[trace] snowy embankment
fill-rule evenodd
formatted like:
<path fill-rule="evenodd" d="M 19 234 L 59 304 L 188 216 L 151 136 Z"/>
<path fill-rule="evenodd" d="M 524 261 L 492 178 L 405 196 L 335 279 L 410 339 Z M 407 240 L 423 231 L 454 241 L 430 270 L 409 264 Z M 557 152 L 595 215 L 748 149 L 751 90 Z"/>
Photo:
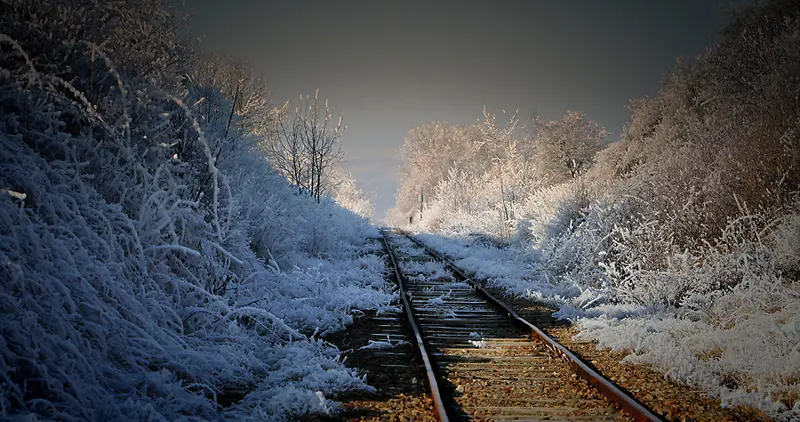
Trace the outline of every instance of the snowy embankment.
<path fill-rule="evenodd" d="M 176 29 L 162 3 L 151 1 L 109 5 L 86 2 L 12 2 L 0 20 L 0 115 L 0 420 L 279 420 L 313 412 L 329 412 L 335 405 L 325 398 L 344 389 L 369 389 L 363 379 L 341 363 L 337 349 L 318 338 L 322 333 L 343 329 L 356 309 L 378 309 L 394 298 L 383 278 L 384 262 L 375 255 L 377 231 L 363 218 L 325 198 L 319 203 L 299 192 L 269 166 L 253 135 L 235 109 L 236 101 L 191 68 L 191 54 L 174 36 Z"/>
<path fill-rule="evenodd" d="M 690 61 L 681 61 L 666 75 L 656 96 L 631 100 L 631 118 L 616 141 L 606 144 L 604 130 L 582 114 L 570 111 L 560 120 L 548 121 L 536 117 L 521 134 L 516 116 L 500 119 L 486 111 L 483 124 L 461 126 L 433 123 L 412 130 L 404 143 L 397 206 L 387 216 L 392 223 L 432 234 L 423 236 L 430 245 L 457 259 L 459 264 L 506 291 L 559 306 L 558 316 L 576 322 L 581 338 L 598 340 L 600 347 L 632 351 L 627 360 L 652 364 L 674 380 L 704 389 L 727 405 L 752 405 L 783 421 L 800 418 L 800 101 L 800 48 L 800 2 L 763 0 L 734 11 L 716 44 Z"/>
<path fill-rule="evenodd" d="M 781 420 L 789 420 L 800 415 L 800 403 L 797 396 L 800 383 L 800 292 L 774 276 L 773 260 L 780 260 L 784 242 L 796 242 L 800 237 L 800 227 L 796 216 L 787 220 L 772 242 L 775 247 L 742 245 L 735 250 L 708 258 L 704 264 L 666 270 L 659 275 L 668 279 L 694 277 L 699 288 L 714 272 L 739 273 L 744 279 L 731 289 L 706 295 L 699 291 L 690 292 L 686 305 L 678 307 L 660 304 L 620 300 L 610 279 L 605 288 L 592 287 L 588 277 L 581 279 L 567 269 L 553 267 L 554 253 L 565 253 L 564 249 L 531 249 L 530 245 L 514 244 L 501 248 L 468 236 L 445 236 L 421 233 L 417 236 L 428 245 L 452 258 L 456 264 L 512 295 L 548 303 L 561 308 L 554 316 L 573 321 L 581 331 L 577 339 L 598 340 L 599 347 L 631 351 L 625 361 L 651 364 L 673 380 L 700 388 L 722 399 L 723 405 L 748 405 L 756 407 Z M 598 277 L 609 271 L 608 266 L 595 265 Z M 635 274 L 643 279 L 647 275 Z"/>
<path fill-rule="evenodd" d="M 222 245 L 214 244 L 215 236 L 173 243 L 157 242 L 146 237 L 151 228 L 143 219 L 133 219 L 117 204 L 109 204 L 77 170 L 75 163 L 46 161 L 22 136 L 6 134 L 7 126 L 0 127 L 0 183 L 24 195 L 0 194 L 0 256 L 4 281 L 0 286 L 0 374 L 2 378 L 1 419 L 25 414 L 65 420 L 170 420 L 193 418 L 273 419 L 288 415 L 325 411 L 333 405 L 323 397 L 344 389 L 367 388 L 362 379 L 340 363 L 337 350 L 314 337 L 313 333 L 342 329 L 351 319 L 351 309 L 377 308 L 393 298 L 383 280 L 384 261 L 369 252 L 373 247 L 365 238 L 376 234 L 364 223 L 343 214 L 327 223 L 340 225 L 329 236 L 348 229 L 353 232 L 349 243 L 331 244 L 343 250 L 333 259 L 298 258 L 286 269 L 269 267 L 234 236 Z M 217 406 L 217 396 L 230 393 L 247 394 L 242 402 L 225 410 Z M 215 294 L 210 291 L 211 279 L 228 280 L 227 288 Z M 168 218 L 151 222 L 159 227 L 172 224 Z M 306 216 L 313 217 L 313 205 L 306 205 Z M 296 226 L 294 236 L 301 237 L 305 228 Z M 211 227 L 197 220 L 193 222 L 211 232 Z M 312 202 L 298 199 L 296 205 Z"/>

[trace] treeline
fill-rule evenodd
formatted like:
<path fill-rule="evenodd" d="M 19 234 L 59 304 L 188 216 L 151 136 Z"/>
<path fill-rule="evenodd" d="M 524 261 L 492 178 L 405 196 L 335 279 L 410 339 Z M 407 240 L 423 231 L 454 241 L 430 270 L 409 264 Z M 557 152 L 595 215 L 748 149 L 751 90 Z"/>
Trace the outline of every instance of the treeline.
<path fill-rule="evenodd" d="M 507 116 L 501 121 L 484 110 L 485 121 L 481 124 L 458 126 L 435 122 L 413 129 L 402 147 L 402 165 L 396 207 L 390 211 L 389 220 L 396 224 L 419 222 L 429 229 L 462 232 L 472 229 L 508 239 L 518 217 L 522 202 L 534 190 L 576 179 L 592 166 L 596 152 L 602 147 L 606 133 L 604 129 L 577 112 L 570 111 L 560 120 L 548 122 L 536 116 L 527 128 L 522 128 L 516 115 Z M 536 138 L 523 136 L 533 130 Z M 470 223 L 466 220 L 480 219 Z M 454 214 L 462 217 L 454 219 Z"/>
<path fill-rule="evenodd" d="M 681 62 L 669 73 L 656 97 L 631 101 L 632 116 L 620 139 L 605 146 L 605 131 L 580 113 L 570 112 L 561 119 L 548 122 L 536 117 L 524 125 L 515 117 L 499 120 L 487 113 L 484 124 L 457 126 L 434 122 L 412 130 L 405 141 L 396 208 L 390 211 L 389 221 L 444 233 L 481 233 L 541 249 L 552 264 L 552 275 L 599 289 L 612 285 L 616 299 L 651 304 L 686 305 L 695 294 L 729 289 L 747 279 L 745 273 L 754 270 L 732 262 L 737 253 L 756 254 L 762 277 L 796 281 L 800 271 L 800 78 L 800 4 L 790 0 L 761 1 L 735 14 L 721 35 L 720 42 L 688 63 Z"/>

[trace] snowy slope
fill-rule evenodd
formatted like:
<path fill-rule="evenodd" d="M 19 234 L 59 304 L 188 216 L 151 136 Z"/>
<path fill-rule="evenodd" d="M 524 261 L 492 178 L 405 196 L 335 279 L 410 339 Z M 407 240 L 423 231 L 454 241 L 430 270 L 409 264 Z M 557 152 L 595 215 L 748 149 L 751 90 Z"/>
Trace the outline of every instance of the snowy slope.
<path fill-rule="evenodd" d="M 361 377 L 341 364 L 337 349 L 318 339 L 319 334 L 343 329 L 357 309 L 378 309 L 395 299 L 383 278 L 384 262 L 374 254 L 376 230 L 362 217 L 325 198 L 320 205 L 291 186 L 270 168 L 241 116 L 230 111 L 235 106 L 219 87 L 196 78 L 181 78 L 181 72 L 192 70 L 161 1 L 106 4 L 52 1 L 46 2 L 3 2 L 0 65 L 0 420 L 277 420 L 311 412 L 330 412 L 336 406 L 325 397 L 350 388 L 370 389 Z"/>

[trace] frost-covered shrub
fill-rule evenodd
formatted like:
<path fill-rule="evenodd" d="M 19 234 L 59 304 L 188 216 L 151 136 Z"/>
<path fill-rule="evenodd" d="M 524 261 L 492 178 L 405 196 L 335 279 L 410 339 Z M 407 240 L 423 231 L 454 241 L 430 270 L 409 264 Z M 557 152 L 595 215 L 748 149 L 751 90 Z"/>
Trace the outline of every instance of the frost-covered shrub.
<path fill-rule="evenodd" d="M 772 224 L 774 228 L 767 237 L 766 241 L 772 246 L 773 256 L 775 263 L 777 269 L 789 279 L 800 282 L 800 203 L 796 199 L 791 209 L 794 211 L 778 217 Z"/>
<path fill-rule="evenodd" d="M 567 111 L 564 117 L 555 121 L 545 121 L 537 116 L 534 120 L 534 128 L 536 132 L 535 142 L 532 143 L 532 157 L 535 164 L 535 173 L 539 181 L 549 185 L 568 181 L 584 173 L 592 166 L 596 152 L 600 149 L 606 134 L 606 130 L 594 122 L 587 120 L 584 114 L 576 111 Z"/>
<path fill-rule="evenodd" d="M 535 246 L 541 246 L 549 239 L 558 237 L 580 224 L 583 216 L 597 192 L 589 189 L 582 179 L 580 182 L 567 182 L 546 187 L 533 192 L 520 207 L 518 212 L 521 217 L 514 239 Z"/>
<path fill-rule="evenodd" d="M 347 174 L 340 170 L 338 171 L 334 170 L 333 178 L 340 181 L 333 189 L 332 197 L 336 203 L 358 215 L 365 218 L 371 218 L 374 211 L 374 205 L 371 198 L 362 190 L 356 184 L 352 174 Z"/>
<path fill-rule="evenodd" d="M 20 2 L 2 1 L 0 50 L 0 275 L 0 420 L 17 417 L 65 420 L 137 420 L 222 419 L 225 414 L 279 419 L 290 414 L 331 410 L 323 395 L 349 388 L 366 388 L 362 379 L 342 366 L 334 349 L 308 335 L 340 329 L 350 322 L 351 307 L 383 307 L 393 299 L 382 279 L 383 262 L 369 253 L 359 258 L 373 230 L 364 219 L 328 201 L 320 204 L 300 195 L 271 169 L 234 112 L 234 101 L 210 83 L 180 78 L 192 57 L 177 40 L 174 24 L 161 1 L 96 4 L 92 2 Z M 222 396 L 252 392 L 270 400 L 245 400 L 258 406 L 221 408 Z M 279 366 L 284 377 L 271 372 Z"/>
<path fill-rule="evenodd" d="M 750 9 L 738 14 L 725 30 L 721 42 L 689 64 L 680 63 L 665 81 L 657 97 L 634 102 L 632 119 L 612 153 L 600 155 L 612 163 L 598 162 L 606 176 L 638 180 L 640 197 L 652 198 L 652 212 L 663 212 L 662 220 L 672 225 L 676 241 L 685 247 L 695 247 L 720 235 L 730 217 L 738 213 L 738 203 L 748 204 L 751 208 L 768 210 L 778 208 L 791 200 L 792 192 L 800 183 L 797 141 L 800 82 L 797 77 L 800 55 L 797 48 L 800 31 L 800 10 L 794 2 L 776 0 L 758 2 Z"/>
<path fill-rule="evenodd" d="M 407 140 L 407 161 L 427 175 L 442 187 L 425 203 L 424 218 L 412 227 L 458 237 L 449 240 L 429 234 L 425 239 L 458 259 L 459 263 L 505 291 L 561 305 L 560 317 L 581 318 L 586 337 L 600 340 L 602 345 L 635 351 L 630 360 L 660 365 L 670 377 L 702 388 L 722 398 L 724 404 L 750 404 L 784 420 L 798 419 L 798 394 L 798 308 L 800 301 L 800 227 L 798 197 L 800 170 L 800 3 L 789 0 L 764 0 L 736 14 L 722 35 L 721 41 L 691 62 L 678 62 L 655 97 L 631 101 L 632 117 L 621 138 L 592 157 L 593 148 L 581 150 L 582 163 L 595 162 L 589 171 L 569 173 L 571 161 L 558 144 L 537 146 L 535 138 L 519 142 L 520 155 L 513 160 L 493 160 L 495 150 L 449 149 L 463 154 L 441 162 L 413 148 L 436 145 L 450 134 L 445 130 Z M 509 248 L 478 246 L 463 234 L 475 232 L 501 237 L 509 227 L 515 232 Z M 412 207 L 417 179 L 406 176 L 397 205 L 404 211 Z M 519 184 L 504 176 L 524 167 L 534 180 Z M 453 170 L 477 168 L 476 184 Z M 461 143 L 466 139 L 453 136 L 448 142 Z"/>
<path fill-rule="evenodd" d="M 634 362 L 646 362 L 665 369 L 668 376 L 679 381 L 699 386 L 722 398 L 724 405 L 753 405 L 785 421 L 797 416 L 798 358 L 800 296 L 796 283 L 796 274 L 782 269 L 786 262 L 782 243 L 787 239 L 798 241 L 790 226 L 756 215 L 747 215 L 730 221 L 722 238 L 692 255 L 688 253 L 668 260 L 666 267 L 654 276 L 660 277 L 661 284 L 648 286 L 648 280 L 660 280 L 647 274 L 635 274 L 646 283 L 636 283 L 634 288 L 643 293 L 661 291 L 683 285 L 682 298 L 669 307 L 632 318 L 605 316 L 597 320 L 586 320 L 581 323 L 586 330 L 579 337 L 599 340 L 601 345 L 635 352 L 627 360 Z M 797 214 L 794 210 L 788 218 L 782 217 L 780 221 L 793 221 Z M 799 262 L 794 250 L 793 266 Z"/>

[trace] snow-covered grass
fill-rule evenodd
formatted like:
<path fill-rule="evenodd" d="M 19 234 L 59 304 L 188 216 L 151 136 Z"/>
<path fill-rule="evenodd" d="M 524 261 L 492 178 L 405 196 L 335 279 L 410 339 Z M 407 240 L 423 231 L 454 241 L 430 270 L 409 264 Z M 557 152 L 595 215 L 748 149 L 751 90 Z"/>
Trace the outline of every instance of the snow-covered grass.
<path fill-rule="evenodd" d="M 718 236 L 701 240 L 689 248 L 675 232 L 690 229 L 688 216 L 705 212 L 705 206 L 687 199 L 679 217 L 666 217 L 664 211 L 653 206 L 653 187 L 640 180 L 623 181 L 609 186 L 587 178 L 534 191 L 517 211 L 516 232 L 508 241 L 486 241 L 485 237 L 497 235 L 493 225 L 486 228 L 484 236 L 476 236 L 474 227 L 467 232 L 445 229 L 464 227 L 453 213 L 438 218 L 450 222 L 435 233 L 418 233 L 419 238 L 476 276 L 514 296 L 520 296 L 559 306 L 556 317 L 573 320 L 581 331 L 580 338 L 597 340 L 600 347 L 631 351 L 627 361 L 652 364 L 674 380 L 700 388 L 722 399 L 723 405 L 752 405 L 779 419 L 788 420 L 800 416 L 800 289 L 797 278 L 800 266 L 800 202 L 795 198 L 779 208 L 754 211 L 741 202 Z M 651 197 L 632 195 L 651 191 Z"/>
<path fill-rule="evenodd" d="M 576 322 L 581 331 L 579 338 L 597 340 L 600 347 L 631 351 L 627 361 L 652 364 L 674 380 L 704 389 L 722 399 L 724 405 L 752 405 L 784 421 L 800 416 L 800 290 L 797 279 L 800 256 L 800 204 L 795 200 L 772 214 L 752 212 L 742 203 L 738 216 L 732 216 L 720 236 L 692 249 L 680 247 L 669 223 L 660 222 L 658 213 L 648 213 L 646 200 L 624 195 L 626 185 L 611 188 L 594 186 L 590 202 L 584 189 L 563 184 L 535 192 L 528 200 L 530 210 L 517 226 L 518 234 L 499 246 L 471 233 L 421 233 L 417 236 L 428 245 L 454 259 L 455 263 L 510 295 L 542 301 L 560 307 L 555 316 Z"/>
<path fill-rule="evenodd" d="M 596 211 L 606 207 L 596 204 L 586 210 L 582 226 L 559 233 L 537 245 L 520 240 L 501 248 L 475 240 L 474 236 L 417 234 L 425 243 L 454 260 L 456 264 L 510 294 L 553 304 L 560 308 L 555 316 L 576 322 L 581 331 L 578 338 L 598 341 L 600 347 L 631 351 L 626 361 L 650 364 L 663 370 L 671 379 L 701 388 L 721 398 L 724 405 L 748 405 L 756 407 L 781 420 L 790 420 L 800 414 L 800 288 L 789 278 L 800 261 L 797 209 L 769 221 L 762 216 L 750 215 L 731 220 L 723 237 L 693 254 L 683 252 L 667 258 L 663 268 L 654 270 L 641 264 L 641 251 L 622 243 L 626 238 L 620 225 L 593 223 L 593 219 L 613 215 Z M 652 233 L 660 229 L 650 223 L 636 228 L 645 239 L 659 239 Z M 615 253 L 583 256 L 579 253 L 604 249 Z M 673 246 L 660 246 L 659 250 L 674 250 Z M 601 231 L 609 225 L 611 233 Z"/>
<path fill-rule="evenodd" d="M 535 121 L 528 136 L 514 131 L 515 120 L 501 130 L 489 114 L 484 124 L 456 128 L 436 122 L 411 131 L 405 143 L 397 207 L 386 216 L 396 224 L 429 234 L 421 236 L 429 245 L 455 258 L 458 264 L 506 291 L 560 306 L 557 316 L 575 321 L 585 337 L 597 340 L 601 346 L 633 351 L 628 360 L 653 364 L 675 380 L 699 387 L 721 398 L 726 405 L 751 404 L 780 419 L 800 419 L 800 155 L 799 80 L 793 77 L 800 62 L 800 8 L 796 2 L 764 0 L 737 11 L 717 43 L 690 62 L 680 62 L 665 79 L 657 96 L 631 101 L 632 116 L 620 139 L 596 153 L 596 126 L 573 112 L 556 122 Z"/>
<path fill-rule="evenodd" d="M 361 377 L 342 364 L 337 350 L 318 336 L 344 328 L 358 309 L 389 309 L 395 297 L 383 279 L 384 263 L 375 253 L 378 234 L 368 221 L 328 199 L 319 204 L 290 185 L 269 167 L 254 138 L 218 87 L 182 76 L 179 57 L 187 52 L 172 38 L 175 27 L 154 18 L 168 16 L 161 2 L 145 0 L 118 5 L 99 5 L 92 2 L 17 4 L 3 10 L 0 40 L 0 343 L 0 419 L 93 420 L 280 420 L 311 412 L 331 412 L 336 406 L 325 397 L 352 388 L 370 389 Z M 241 402 L 222 408 L 217 402 L 222 397 L 244 397 Z M 72 32 L 109 38 L 89 41 L 70 38 Z M 39 8 L 33 21 L 18 18 L 32 7 Z M 128 43 L 124 37 L 136 32 L 137 42 Z M 159 41 L 142 42 L 151 35 Z"/>
<path fill-rule="evenodd" d="M 428 246 L 452 259 L 457 266 L 488 282 L 489 286 L 499 288 L 512 295 L 521 296 L 556 304 L 565 304 L 564 298 L 579 295 L 580 287 L 573 283 L 567 283 L 560 279 L 551 277 L 549 273 L 539 266 L 536 252 L 513 245 L 502 248 L 497 248 L 469 237 L 446 237 L 429 233 L 419 233 L 415 235 Z"/>
<path fill-rule="evenodd" d="M 451 274 L 442 263 L 434 261 L 417 262 L 415 261 L 402 261 L 398 264 L 401 266 L 403 272 L 407 274 L 415 274 L 409 278 L 415 279 L 424 280 L 432 279 L 438 280 L 451 278 Z M 424 250 L 420 252 L 424 253 Z"/>
<path fill-rule="evenodd" d="M 156 249 L 137 240 L 136 221 L 104 199 L 65 166 L 51 165 L 24 145 L 0 133 L 2 180 L 27 193 L 25 201 L 3 195 L 0 199 L 0 214 L 4 229 L 0 240 L 5 279 L 1 293 L 3 401 L 4 417 L 17 413 L 61 419 L 178 419 L 190 416 L 212 420 L 223 415 L 270 415 L 270 419 L 303 412 L 324 410 L 315 391 L 327 393 L 365 386 L 358 376 L 339 364 L 336 351 L 307 334 L 341 329 L 351 321 L 351 309 L 376 309 L 393 299 L 383 280 L 383 260 L 371 254 L 329 261 L 299 262 L 286 272 L 268 268 L 245 245 L 236 253 L 244 268 L 223 275 L 234 279 L 223 294 L 213 294 L 198 277 L 205 268 L 216 268 L 215 262 L 204 261 L 201 253 L 185 245 L 170 245 L 169 249 Z M 256 395 L 221 414 L 214 397 L 230 389 L 256 388 Z M 164 264 L 172 259 L 185 271 L 184 275 Z"/>

